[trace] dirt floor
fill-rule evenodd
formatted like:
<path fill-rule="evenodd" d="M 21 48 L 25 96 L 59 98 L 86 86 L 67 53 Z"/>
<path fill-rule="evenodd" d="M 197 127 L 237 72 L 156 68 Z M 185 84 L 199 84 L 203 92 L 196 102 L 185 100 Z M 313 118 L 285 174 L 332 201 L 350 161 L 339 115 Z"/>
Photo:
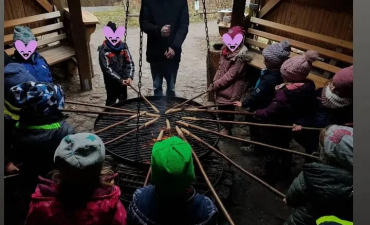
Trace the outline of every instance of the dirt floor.
<path fill-rule="evenodd" d="M 233 183 L 230 202 L 226 205 L 229 211 L 236 224 L 273 225 L 283 224 L 285 220 L 291 211 L 291 209 L 284 205 L 283 200 L 263 186 L 237 171 L 233 169 L 235 172 L 233 176 Z M 186 98 L 190 98 L 206 90 L 206 44 L 204 27 L 203 23 L 190 24 L 188 36 L 183 46 L 182 60 L 178 74 L 177 89 L 178 96 Z M 104 39 L 102 26 L 99 26 L 91 38 L 91 50 L 95 76 L 93 79 L 93 90 L 88 92 L 81 92 L 78 76 L 60 82 L 64 88 L 68 100 L 104 105 L 106 97 L 102 74 L 99 66 L 97 49 Z M 222 140 L 219 145 L 220 149 L 232 159 L 249 171 L 252 171 L 253 164 L 252 159 L 242 155 L 239 149 L 241 143 L 230 141 Z M 95 116 L 91 115 L 71 114 L 67 121 L 73 125 L 78 132 L 83 131 L 89 131 L 93 130 Z M 136 70 L 138 72 L 139 50 L 139 28 L 133 28 L 128 30 L 128 37 L 127 42 L 136 64 Z M 146 37 L 144 43 L 144 55 L 142 87 L 142 92 L 146 95 L 152 95 L 152 82 L 149 65 L 145 60 L 145 55 Z M 234 130 L 235 135 L 244 138 L 248 138 L 248 129 L 241 127 L 236 127 Z M 216 37 L 218 32 L 216 21 L 210 21 L 209 28 L 210 35 Z M 284 194 L 291 181 L 285 181 L 276 185 Z M 86 109 L 87 107 L 76 106 L 72 106 L 67 104 L 67 108 L 80 109 Z M 129 89 L 129 99 L 138 95 Z M 197 98 L 198 103 L 206 103 L 206 98 Z M 136 72 L 135 83 L 135 87 L 137 85 L 138 77 Z M 98 110 L 95 108 L 87 108 L 87 109 Z"/>

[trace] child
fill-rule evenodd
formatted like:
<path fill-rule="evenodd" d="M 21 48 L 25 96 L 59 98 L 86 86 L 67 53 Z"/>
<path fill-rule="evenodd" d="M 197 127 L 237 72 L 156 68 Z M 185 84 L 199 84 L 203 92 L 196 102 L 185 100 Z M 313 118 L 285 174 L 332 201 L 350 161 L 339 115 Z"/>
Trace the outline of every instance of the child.
<path fill-rule="evenodd" d="M 289 188 L 285 199 L 286 204 L 296 208 L 292 215 L 287 219 L 284 225 L 329 224 L 354 224 L 347 221 L 353 221 L 353 129 L 348 127 L 333 125 L 323 131 L 320 136 L 321 154 L 322 163 L 315 162 L 305 165 L 302 171 Z M 319 222 L 324 220 L 328 223 Z"/>
<path fill-rule="evenodd" d="M 81 225 L 89 224 L 94 225 L 112 224 L 113 225 L 126 225 L 126 211 L 119 199 L 120 193 L 119 187 L 114 185 L 114 174 L 109 168 L 103 168 L 103 163 L 105 156 L 105 147 L 103 142 L 98 136 L 88 133 L 81 133 L 73 135 L 67 135 L 61 142 L 54 155 L 54 159 L 57 170 L 51 173 L 51 179 L 39 178 L 40 182 L 32 196 L 32 201 L 30 205 L 28 216 L 25 225 L 39 225 L 43 224 L 64 225 L 68 224 Z"/>
<path fill-rule="evenodd" d="M 12 87 L 25 82 L 31 81 L 36 82 L 35 78 L 25 70 L 25 69 L 21 64 L 13 63 L 9 56 L 4 52 L 5 59 L 4 62 L 4 99 L 5 97 L 4 106 L 4 121 L 5 139 L 4 137 L 5 145 L 5 173 L 8 174 L 19 171 L 19 168 L 11 161 L 15 158 L 12 157 L 11 148 L 15 125 L 19 119 L 19 113 L 20 109 L 15 107 L 9 103 L 9 92 Z"/>
<path fill-rule="evenodd" d="M 62 139 L 66 136 L 74 133 L 74 129 L 64 120 L 64 116 L 60 110 L 64 108 L 64 93 L 59 85 L 40 82 L 28 82 L 17 85 L 11 88 L 10 93 L 12 94 L 11 99 L 11 103 L 15 106 L 21 109 L 19 121 L 16 125 L 13 147 L 13 151 L 19 158 L 23 164 L 24 169 L 23 173 L 31 180 L 36 180 L 38 175 L 43 176 L 53 168 L 53 157 L 55 150 Z"/>
<path fill-rule="evenodd" d="M 120 101 L 127 99 L 127 85 L 131 85 L 134 75 L 135 70 L 134 63 L 128 48 L 127 44 L 121 41 L 114 46 L 106 39 L 98 49 L 99 53 L 99 61 L 101 69 L 103 73 L 105 85 L 107 96 L 106 105 L 109 106 L 115 104 L 117 100 Z M 115 32 L 117 28 L 115 23 L 109 21 L 107 25 Z"/>
<path fill-rule="evenodd" d="M 280 67 L 289 57 L 291 49 L 289 42 L 285 41 L 280 42 L 282 43 L 278 43 L 267 46 L 262 52 L 263 57 L 266 68 L 261 71 L 261 75 L 255 86 L 253 93 L 249 97 L 245 99 L 241 102 L 240 101 L 234 102 L 235 107 L 236 106 L 245 108 L 249 108 L 249 111 L 254 112 L 259 109 L 263 109 L 269 106 L 274 96 L 275 92 L 275 87 L 280 84 L 284 82 L 280 72 Z M 259 129 L 255 126 L 250 126 L 250 135 L 253 140 L 257 141 Z M 248 154 L 252 154 L 256 153 L 252 145 L 248 146 L 244 146 L 241 148 L 242 152 Z"/>
<path fill-rule="evenodd" d="M 19 54 L 17 50 L 15 50 L 14 55 L 16 61 L 24 66 L 27 71 L 38 81 L 40 82 L 53 83 L 52 75 L 48 64 L 44 58 L 36 51 L 26 60 Z M 21 26 L 17 26 L 14 28 L 13 43 L 19 40 L 23 42 L 26 46 L 31 40 L 37 40 L 29 27 Z"/>
<path fill-rule="evenodd" d="M 344 125 L 347 123 L 353 123 L 353 72 L 353 66 L 351 66 L 340 70 L 336 73 L 331 81 L 323 88 L 316 90 L 316 94 L 317 98 L 316 103 L 315 114 L 313 118 L 304 118 L 300 120 L 295 124 L 293 129 L 296 141 L 305 148 L 307 153 L 311 153 L 318 150 L 318 132 L 312 131 L 296 132 L 302 130 L 302 126 L 321 127 L 325 127 L 331 124 Z"/>
<path fill-rule="evenodd" d="M 225 44 L 223 47 L 221 53 L 219 67 L 214 78 L 213 83 L 209 87 L 209 91 L 213 91 L 215 93 L 215 97 L 217 104 L 226 104 L 229 106 L 220 106 L 218 110 L 235 110 L 235 106 L 233 106 L 234 101 L 239 101 L 243 92 L 245 88 L 244 74 L 246 67 L 246 63 L 252 59 L 248 54 L 248 50 L 244 43 L 244 38 L 245 32 L 244 28 L 239 26 L 235 26 L 230 29 L 227 33 L 233 38 L 239 34 L 243 35 L 243 40 L 239 46 L 236 50 L 232 52 Z M 234 121 L 234 114 L 220 114 L 220 119 Z M 231 134 L 231 125 L 225 125 L 225 128 L 221 132 L 225 134 Z"/>
<path fill-rule="evenodd" d="M 195 177 L 192 155 L 192 150 L 190 145 L 177 137 L 172 137 L 163 141 L 155 143 L 152 154 L 151 166 L 152 172 L 151 181 L 153 184 L 137 190 L 134 195 L 128 211 L 127 220 L 130 225 L 163 225 L 168 224 L 185 225 L 193 225 L 197 224 L 208 225 L 217 225 L 218 213 L 216 206 L 208 197 L 198 194 L 190 184 L 194 181 Z"/>
<path fill-rule="evenodd" d="M 313 81 L 306 79 L 311 70 L 312 64 L 318 57 L 318 53 L 315 51 L 308 51 L 302 56 L 293 57 L 284 62 L 280 69 L 284 82 L 284 83 L 275 88 L 277 91 L 274 98 L 269 106 L 264 109 L 257 110 L 255 114 L 256 119 L 264 122 L 285 125 L 290 125 L 302 117 L 312 115 L 314 106 L 315 96 L 315 85 Z M 255 168 L 255 172 L 260 176 L 265 176 L 276 170 L 280 160 L 281 162 L 281 174 L 288 175 L 290 174 L 291 161 L 292 155 L 289 153 L 268 149 L 269 151 L 273 151 L 271 155 L 267 156 L 264 161 L 264 166 L 260 168 Z M 284 148 L 289 148 L 289 145 L 292 138 L 292 134 L 291 130 L 272 128 L 264 129 L 262 138 L 262 142 Z"/>

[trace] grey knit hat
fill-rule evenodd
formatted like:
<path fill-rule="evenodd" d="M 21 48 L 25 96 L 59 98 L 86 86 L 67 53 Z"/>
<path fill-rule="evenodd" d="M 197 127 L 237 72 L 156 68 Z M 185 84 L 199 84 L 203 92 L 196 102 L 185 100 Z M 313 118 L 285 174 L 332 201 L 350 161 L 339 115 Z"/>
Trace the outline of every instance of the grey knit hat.
<path fill-rule="evenodd" d="M 351 171 L 353 170 L 353 128 L 344 126 L 333 125 L 328 128 L 326 132 L 324 140 L 324 147 L 323 151 L 321 155 L 329 164 L 333 164 L 341 167 Z"/>
<path fill-rule="evenodd" d="M 269 64 L 273 65 L 275 67 L 280 67 L 284 62 L 284 61 L 288 59 L 290 54 L 291 48 L 290 43 L 287 41 L 282 41 L 281 43 L 277 43 L 270 45 L 267 46 L 262 52 L 262 54 L 265 60 L 269 62 Z"/>
<path fill-rule="evenodd" d="M 22 41 L 24 44 L 28 44 L 31 40 L 36 40 L 36 39 L 30 28 L 25 26 L 17 26 L 14 28 L 13 41 L 14 43 L 18 40 Z"/>
<path fill-rule="evenodd" d="M 73 182 L 79 182 L 88 181 L 97 177 L 98 177 L 102 168 L 105 156 L 105 146 L 102 140 L 97 136 L 93 134 L 89 133 L 77 133 L 79 134 L 70 135 L 66 136 L 61 142 L 55 153 L 54 157 L 54 161 L 56 166 L 62 174 L 65 174 L 65 178 Z"/>

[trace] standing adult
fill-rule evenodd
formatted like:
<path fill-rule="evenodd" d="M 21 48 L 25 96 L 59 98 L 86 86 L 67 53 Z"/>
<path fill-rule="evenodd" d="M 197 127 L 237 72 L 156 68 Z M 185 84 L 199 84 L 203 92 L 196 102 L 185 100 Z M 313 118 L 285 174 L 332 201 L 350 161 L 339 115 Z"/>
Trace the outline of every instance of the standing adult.
<path fill-rule="evenodd" d="M 147 35 L 147 50 L 146 54 L 148 63 L 150 63 L 153 82 L 154 96 L 163 96 L 162 84 L 165 77 L 167 84 L 166 96 L 175 96 L 175 87 L 178 69 L 181 59 L 182 45 L 188 33 L 189 19 L 187 0 L 143 0 L 140 13 L 140 27 Z"/>

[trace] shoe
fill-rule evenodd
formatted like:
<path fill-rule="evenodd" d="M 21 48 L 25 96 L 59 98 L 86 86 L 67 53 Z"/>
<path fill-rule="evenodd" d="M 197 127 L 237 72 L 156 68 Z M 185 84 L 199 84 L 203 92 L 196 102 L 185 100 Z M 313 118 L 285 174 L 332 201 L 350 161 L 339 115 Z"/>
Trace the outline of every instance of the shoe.
<path fill-rule="evenodd" d="M 255 149 L 254 145 L 250 145 L 248 146 L 244 146 L 240 147 L 240 150 L 243 155 L 261 155 L 261 152 Z"/>

